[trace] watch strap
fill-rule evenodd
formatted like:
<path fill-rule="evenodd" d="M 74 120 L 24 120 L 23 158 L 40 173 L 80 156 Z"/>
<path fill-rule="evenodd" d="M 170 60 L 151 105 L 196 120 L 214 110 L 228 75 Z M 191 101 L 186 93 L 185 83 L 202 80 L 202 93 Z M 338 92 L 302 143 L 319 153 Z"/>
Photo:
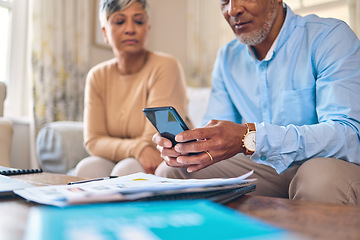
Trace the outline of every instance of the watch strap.
<path fill-rule="evenodd" d="M 256 131 L 256 128 L 254 123 L 246 123 L 248 130 L 248 132 L 255 131 Z"/>

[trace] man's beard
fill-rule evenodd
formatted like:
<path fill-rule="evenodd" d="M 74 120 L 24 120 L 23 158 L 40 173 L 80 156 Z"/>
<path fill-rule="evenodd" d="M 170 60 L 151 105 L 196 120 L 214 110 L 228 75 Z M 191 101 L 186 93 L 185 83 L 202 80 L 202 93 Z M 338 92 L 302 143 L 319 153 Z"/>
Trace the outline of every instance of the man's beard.
<path fill-rule="evenodd" d="M 267 14 L 267 18 L 261 29 L 255 30 L 249 33 L 239 34 L 241 35 L 236 35 L 236 38 L 242 43 L 247 45 L 254 46 L 260 43 L 266 39 L 270 32 L 276 17 L 277 8 L 273 0 L 272 2 L 272 6 L 271 11 Z"/>

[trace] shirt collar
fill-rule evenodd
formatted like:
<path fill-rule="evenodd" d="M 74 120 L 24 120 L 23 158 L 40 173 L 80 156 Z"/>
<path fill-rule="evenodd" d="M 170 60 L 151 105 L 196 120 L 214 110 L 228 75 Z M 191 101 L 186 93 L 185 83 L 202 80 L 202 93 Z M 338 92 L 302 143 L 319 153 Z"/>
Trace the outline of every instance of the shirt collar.
<path fill-rule="evenodd" d="M 268 61 L 273 57 L 275 48 L 278 40 L 278 36 L 277 36 L 271 47 L 267 53 L 267 54 L 263 60 L 261 61 Z M 255 53 L 252 46 L 248 46 L 249 51 L 251 55 L 254 60 L 258 60 L 257 59 L 255 55 Z"/>
<path fill-rule="evenodd" d="M 263 60 L 264 61 L 268 61 L 273 57 L 275 48 L 277 44 L 279 36 L 280 35 L 278 35 L 272 45 L 267 54 Z"/>

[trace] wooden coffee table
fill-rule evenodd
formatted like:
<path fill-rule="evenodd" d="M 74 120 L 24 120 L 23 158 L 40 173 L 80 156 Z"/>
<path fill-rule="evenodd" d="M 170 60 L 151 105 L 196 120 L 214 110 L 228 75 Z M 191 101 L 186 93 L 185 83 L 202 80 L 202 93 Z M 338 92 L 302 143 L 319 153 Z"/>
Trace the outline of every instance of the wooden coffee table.
<path fill-rule="evenodd" d="M 360 207 L 302 201 L 298 201 L 285 199 L 253 196 L 244 196 L 228 204 L 229 207 L 241 212 L 282 228 L 289 230 L 304 239 L 360 239 Z M 7 199 L 0 200 L 0 233 L 1 239 L 14 240 L 22 239 L 26 225 L 27 218 L 30 207 L 39 205 L 19 198 Z M 23 180 L 35 185 L 59 185 L 74 181 L 83 180 L 79 178 L 65 175 L 48 173 L 35 173 L 37 174 L 18 175 L 12 177 Z"/>
<path fill-rule="evenodd" d="M 360 207 L 305 201 L 255 196 L 245 196 L 227 205 L 230 207 L 271 224 L 291 231 L 305 237 L 305 239 L 355 239 L 360 239 Z"/>

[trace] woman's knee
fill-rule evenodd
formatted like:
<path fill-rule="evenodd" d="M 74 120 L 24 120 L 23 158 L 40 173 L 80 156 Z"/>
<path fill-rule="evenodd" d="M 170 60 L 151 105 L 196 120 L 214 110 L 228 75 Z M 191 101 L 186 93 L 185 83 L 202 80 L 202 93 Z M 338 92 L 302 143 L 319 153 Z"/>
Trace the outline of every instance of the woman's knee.
<path fill-rule="evenodd" d="M 293 199 L 299 199 L 304 200 L 326 202 L 346 204 L 360 204 L 359 193 L 360 195 L 360 166 L 341 160 L 330 158 L 316 158 L 307 161 L 301 166 L 299 168 L 290 184 L 289 191 L 289 197 Z"/>
<path fill-rule="evenodd" d="M 144 168 L 142 166 L 138 160 L 134 158 L 126 158 L 117 163 L 111 172 L 111 175 L 114 176 L 123 176 L 139 172 L 145 172 Z"/>
<path fill-rule="evenodd" d="M 111 171 L 115 165 L 115 163 L 107 159 L 95 156 L 90 156 L 80 161 L 75 168 L 75 175 L 79 177 L 93 177 L 91 178 L 105 177 L 110 175 Z"/>

